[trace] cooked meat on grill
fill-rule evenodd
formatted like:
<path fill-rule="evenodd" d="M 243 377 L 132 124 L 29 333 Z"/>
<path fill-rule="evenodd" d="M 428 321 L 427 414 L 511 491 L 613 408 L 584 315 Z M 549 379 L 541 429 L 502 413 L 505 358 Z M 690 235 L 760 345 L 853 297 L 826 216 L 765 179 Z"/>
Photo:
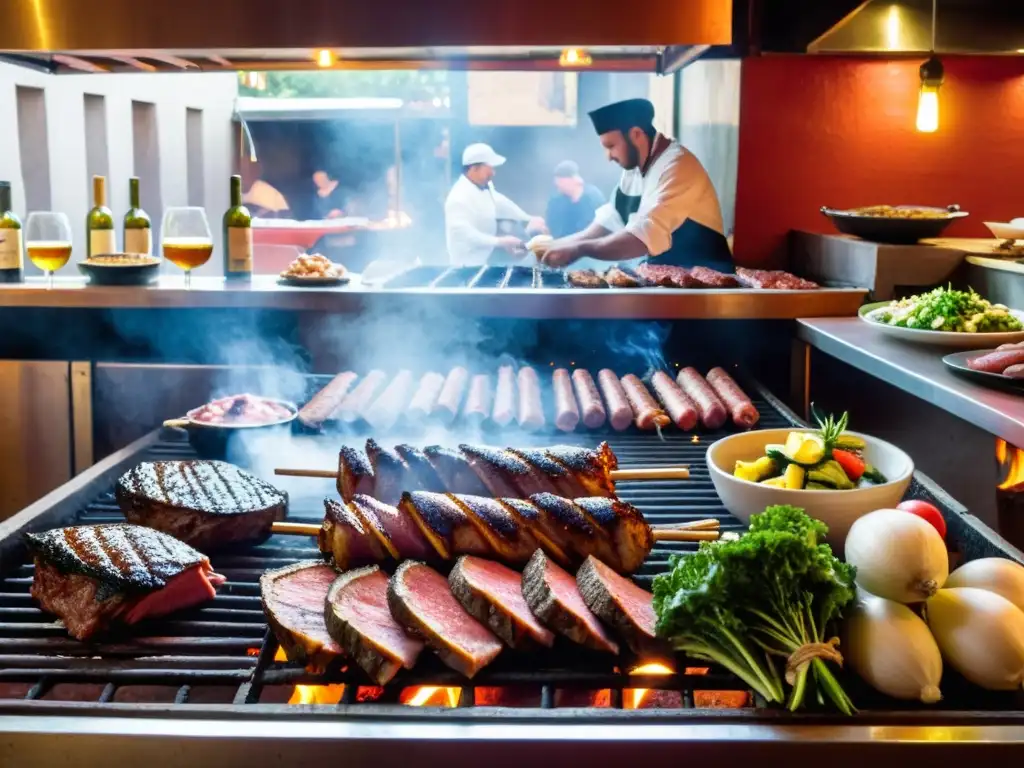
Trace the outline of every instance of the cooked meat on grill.
<path fill-rule="evenodd" d="M 455 502 L 487 543 L 496 557 L 503 562 L 521 565 L 526 563 L 538 547 L 538 542 L 530 528 L 519 525 L 514 517 L 498 500 L 484 497 L 456 494 L 448 494 L 449 498 Z"/>
<path fill-rule="evenodd" d="M 417 491 L 403 493 L 398 509 L 415 522 L 426 539 L 433 547 L 440 559 L 449 561 L 461 554 L 473 554 L 489 556 L 494 554 L 486 539 L 480 534 L 478 526 L 471 521 L 456 502 L 447 495 Z"/>
<path fill-rule="evenodd" d="M 665 644 L 657 639 L 655 632 L 656 616 L 653 607 L 653 596 L 594 557 L 588 557 L 577 573 L 576 579 L 578 588 L 583 600 L 594 614 L 617 632 L 634 652 L 640 655 L 664 654 L 666 650 Z"/>
<path fill-rule="evenodd" d="M 449 583 L 452 593 L 466 611 L 492 631 L 511 648 L 523 650 L 539 645 L 551 647 L 554 641 L 554 635 L 537 621 L 523 597 L 521 574 L 499 563 L 471 556 L 462 556 L 449 575 Z"/>
<path fill-rule="evenodd" d="M 45 611 L 59 617 L 70 635 L 84 641 L 114 623 L 134 624 L 145 618 L 162 616 L 212 599 L 225 578 L 213 572 L 207 557 L 181 541 L 151 528 L 125 524 L 107 524 L 63 528 L 27 535 L 27 544 L 34 554 L 34 576 L 31 593 Z"/>
<path fill-rule="evenodd" d="M 491 492 L 489 495 L 496 497 L 523 497 L 538 493 L 548 492 L 554 489 L 554 484 L 542 471 L 512 451 L 484 446 L 460 444 L 460 449 L 468 458 L 471 466 Z"/>
<path fill-rule="evenodd" d="M 373 469 L 367 454 L 361 449 L 343 445 L 339 451 L 339 466 L 337 482 L 337 489 L 340 496 L 344 501 L 349 501 L 357 494 L 363 494 L 372 495 L 375 487 L 375 478 Z"/>
<path fill-rule="evenodd" d="M 615 654 L 619 652 L 618 646 L 584 602 L 574 578 L 545 555 L 541 550 L 537 551 L 523 572 L 522 585 L 523 596 L 535 616 L 547 627 L 586 647 Z"/>
<path fill-rule="evenodd" d="M 398 455 L 407 465 L 413 481 L 419 489 L 434 492 L 445 492 L 447 488 L 440 476 L 431 463 L 425 452 L 407 444 L 401 444 L 394 447 Z"/>
<path fill-rule="evenodd" d="M 586 269 L 582 270 L 574 270 L 566 272 L 566 278 L 570 286 L 575 287 L 591 289 L 600 289 L 607 288 L 608 284 L 603 277 L 591 269 Z"/>
<path fill-rule="evenodd" d="M 373 469 L 375 482 L 372 495 L 379 500 L 388 504 L 397 504 L 404 490 L 417 490 L 411 471 L 397 451 L 385 448 L 371 438 L 366 441 L 366 453 Z"/>
<path fill-rule="evenodd" d="M 439 446 L 429 446 L 424 449 L 424 453 L 442 481 L 445 490 L 454 493 L 465 493 L 473 495 L 490 495 L 489 491 L 472 468 L 468 460 L 461 452 Z"/>
<path fill-rule="evenodd" d="M 318 538 L 318 545 L 321 552 L 331 557 L 338 570 L 345 570 L 384 561 L 389 557 L 389 553 L 364 523 L 362 519 L 346 504 L 330 499 L 325 499 L 325 516 Z"/>
<path fill-rule="evenodd" d="M 544 449 L 544 453 L 570 471 L 586 491 L 585 496 L 604 496 L 613 497 L 615 493 L 615 485 L 610 473 L 618 468 L 617 458 L 607 442 L 601 442 L 595 450 L 566 445 L 557 445 Z"/>
<path fill-rule="evenodd" d="M 408 559 L 428 560 L 434 558 L 434 549 L 425 538 L 413 520 L 394 506 L 386 504 L 368 496 L 359 494 L 349 504 L 349 508 L 364 524 L 371 534 L 376 536 L 382 547 L 393 559 L 399 561 Z"/>
<path fill-rule="evenodd" d="M 658 286 L 676 288 L 698 288 L 703 287 L 700 282 L 695 279 L 686 268 L 670 265 L 661 265 L 648 261 L 638 266 L 635 271 L 641 277 Z"/>
<path fill-rule="evenodd" d="M 690 276 L 701 284 L 702 287 L 709 288 L 734 288 L 739 286 L 739 282 L 734 275 L 728 274 L 703 266 L 697 266 L 690 269 Z"/>
<path fill-rule="evenodd" d="M 651 282 L 643 278 L 639 275 L 631 270 L 620 267 L 611 267 L 604 273 L 604 278 L 610 286 L 620 288 L 634 288 L 651 286 Z"/>
<path fill-rule="evenodd" d="M 736 276 L 741 285 L 748 287 L 762 289 L 791 290 L 812 290 L 821 287 L 816 283 L 803 279 L 784 271 L 757 270 L 739 267 L 736 270 Z"/>
<path fill-rule="evenodd" d="M 541 449 L 509 448 L 510 452 L 524 461 L 535 471 L 543 475 L 545 488 L 544 492 L 549 490 L 559 495 L 571 498 L 587 495 L 586 489 L 577 477 L 564 466 Z"/>
<path fill-rule="evenodd" d="M 567 566 L 571 564 L 575 556 L 571 547 L 562 543 L 564 539 L 563 528 L 531 502 L 520 499 L 503 498 L 497 500 L 516 521 L 517 525 L 529 531 L 544 551 L 561 565 Z"/>
<path fill-rule="evenodd" d="M 540 521 L 546 532 L 564 548 L 572 553 L 572 562 L 579 563 L 591 554 L 598 554 L 607 559 L 615 558 L 614 547 L 610 537 L 606 531 L 596 526 L 582 508 L 572 500 L 545 493 L 531 496 L 529 500 L 540 512 Z"/>
<path fill-rule="evenodd" d="M 283 519 L 287 511 L 287 495 L 265 482 L 233 465 L 221 461 L 187 460 L 144 462 L 120 476 L 115 487 L 115 496 L 128 522 L 160 530 L 204 552 L 242 542 L 255 542 L 266 538 L 274 521 Z"/>
<path fill-rule="evenodd" d="M 334 377 L 327 385 L 310 399 L 308 403 L 299 410 L 297 417 L 302 424 L 312 429 L 319 429 L 327 422 L 334 418 L 334 414 L 358 377 L 354 372 L 343 372 Z"/>
<path fill-rule="evenodd" d="M 326 597 L 325 613 L 326 627 L 331 636 L 352 660 L 356 662 L 376 684 L 382 686 L 390 682 L 401 668 L 412 669 L 424 646 L 421 641 L 409 635 L 392 617 L 388 603 L 388 577 L 377 566 L 350 571 L 337 577 L 331 585 Z"/>
<path fill-rule="evenodd" d="M 446 665 L 471 678 L 500 654 L 503 646 L 494 634 L 465 611 L 453 595 L 448 582 L 442 575 L 422 563 L 408 560 L 400 566 L 390 580 L 388 588 L 388 602 L 392 615 L 405 629 L 424 640 Z"/>
<path fill-rule="evenodd" d="M 342 647 L 329 635 L 325 619 L 325 602 L 330 588 L 338 574 L 330 565 L 321 562 L 308 561 L 265 572 L 260 579 L 261 603 L 271 628 L 289 660 L 311 666 L 323 667 L 342 652 Z"/>
<path fill-rule="evenodd" d="M 606 562 L 615 564 L 620 573 L 633 573 L 640 567 L 653 546 L 654 542 L 652 530 L 638 509 L 632 505 L 613 498 L 599 497 L 585 497 L 574 500 L 575 505 L 583 511 L 588 521 L 597 529 L 605 532 L 612 541 L 614 555 L 610 558 L 601 558 Z M 592 549 L 590 554 L 597 555 Z"/>

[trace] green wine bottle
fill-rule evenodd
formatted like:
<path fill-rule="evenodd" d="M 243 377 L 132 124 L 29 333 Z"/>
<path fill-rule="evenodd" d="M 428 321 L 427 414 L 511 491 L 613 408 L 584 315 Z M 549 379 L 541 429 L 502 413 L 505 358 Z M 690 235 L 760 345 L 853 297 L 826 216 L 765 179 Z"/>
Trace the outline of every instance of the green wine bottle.
<path fill-rule="evenodd" d="M 223 216 L 225 257 L 224 269 L 225 277 L 230 280 L 238 279 L 251 280 L 252 272 L 252 264 L 253 244 L 251 224 L 252 220 L 250 212 L 242 203 L 241 177 L 234 174 L 231 178 L 231 206 Z"/>
<path fill-rule="evenodd" d="M 0 181 L 0 283 L 23 282 L 23 237 L 21 221 L 12 210 L 12 196 L 11 185 L 9 181 Z"/>
<path fill-rule="evenodd" d="M 87 239 L 87 259 L 95 255 L 117 253 L 116 237 L 112 212 L 106 205 L 106 178 L 102 176 L 93 176 L 93 189 L 94 205 L 87 215 L 86 227 Z"/>
<path fill-rule="evenodd" d="M 140 207 L 140 194 L 139 179 L 135 177 L 129 177 L 130 208 L 124 216 L 123 223 L 124 230 L 123 234 L 124 250 L 128 253 L 151 255 L 152 251 L 151 221 L 149 215 Z"/>

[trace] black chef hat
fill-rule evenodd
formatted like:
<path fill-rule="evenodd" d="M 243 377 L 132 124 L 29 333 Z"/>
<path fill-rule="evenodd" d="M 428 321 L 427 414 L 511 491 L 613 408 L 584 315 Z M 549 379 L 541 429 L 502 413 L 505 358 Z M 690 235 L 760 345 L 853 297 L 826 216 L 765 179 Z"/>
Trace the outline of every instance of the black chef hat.
<path fill-rule="evenodd" d="M 634 127 L 649 128 L 653 125 L 654 113 L 654 106 L 649 100 L 637 98 L 621 101 L 607 105 L 589 113 L 595 130 L 598 135 L 617 130 L 625 132 Z"/>

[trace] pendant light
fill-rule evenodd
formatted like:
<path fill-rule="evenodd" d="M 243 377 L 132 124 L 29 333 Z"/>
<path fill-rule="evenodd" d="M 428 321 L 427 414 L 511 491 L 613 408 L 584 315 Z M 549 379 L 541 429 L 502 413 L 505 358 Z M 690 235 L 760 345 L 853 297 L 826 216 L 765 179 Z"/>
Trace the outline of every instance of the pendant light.
<path fill-rule="evenodd" d="M 937 131 L 939 124 L 939 91 L 944 79 L 944 68 L 939 58 L 935 55 L 936 31 L 936 18 L 937 0 L 932 0 L 931 55 L 927 61 L 922 64 L 919 71 L 920 79 L 920 87 L 916 120 L 916 127 L 919 132 L 931 133 Z"/>

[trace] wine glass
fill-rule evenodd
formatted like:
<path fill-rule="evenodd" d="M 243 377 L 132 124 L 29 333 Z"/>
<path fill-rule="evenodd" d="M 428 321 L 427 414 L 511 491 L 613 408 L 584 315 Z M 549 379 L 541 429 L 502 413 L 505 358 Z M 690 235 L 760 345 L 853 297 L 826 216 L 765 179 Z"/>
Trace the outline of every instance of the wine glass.
<path fill-rule="evenodd" d="M 44 271 L 47 277 L 47 289 L 53 289 L 53 274 L 68 262 L 72 251 L 72 235 L 69 221 L 65 213 L 45 211 L 30 213 L 26 223 L 26 248 L 28 257 L 32 263 Z"/>
<path fill-rule="evenodd" d="M 185 289 L 190 290 L 191 270 L 204 264 L 209 260 L 213 250 L 212 236 L 206 217 L 204 209 L 200 207 L 170 207 L 165 210 L 161 231 L 163 257 L 185 271 Z"/>

